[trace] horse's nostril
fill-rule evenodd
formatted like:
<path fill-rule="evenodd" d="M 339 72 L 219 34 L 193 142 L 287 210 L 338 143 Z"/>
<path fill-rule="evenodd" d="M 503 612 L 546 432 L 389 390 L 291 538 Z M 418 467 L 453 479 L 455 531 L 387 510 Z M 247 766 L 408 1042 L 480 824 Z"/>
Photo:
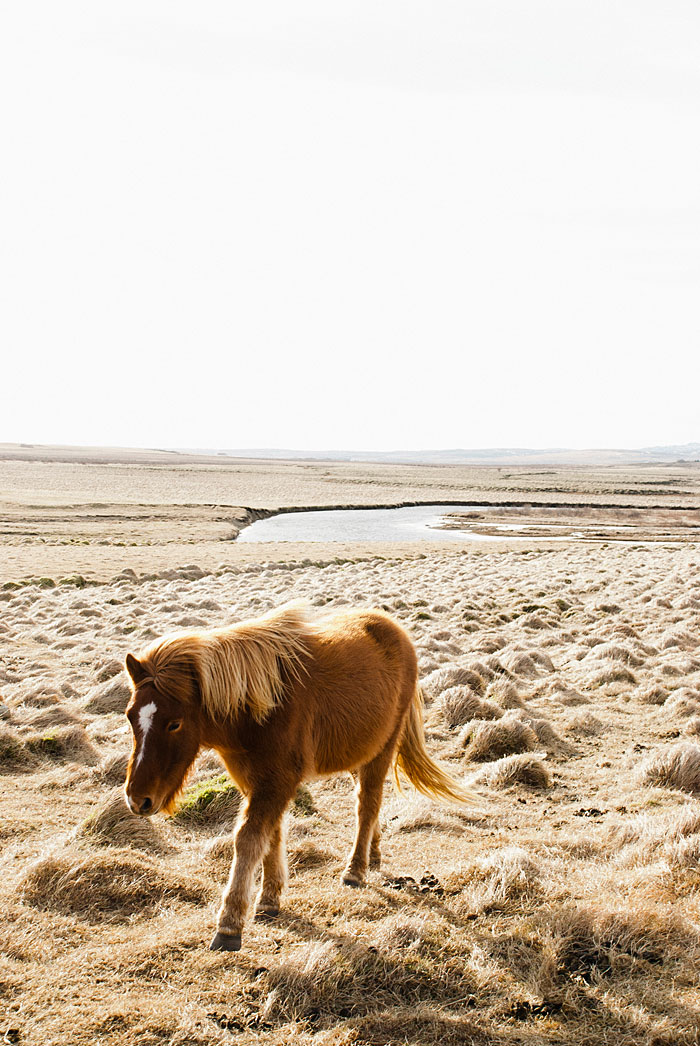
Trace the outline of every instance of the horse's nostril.
<path fill-rule="evenodd" d="M 152 805 L 152 801 L 150 797 L 146 797 L 142 801 L 139 812 L 142 813 L 147 813 L 151 809 Z"/>

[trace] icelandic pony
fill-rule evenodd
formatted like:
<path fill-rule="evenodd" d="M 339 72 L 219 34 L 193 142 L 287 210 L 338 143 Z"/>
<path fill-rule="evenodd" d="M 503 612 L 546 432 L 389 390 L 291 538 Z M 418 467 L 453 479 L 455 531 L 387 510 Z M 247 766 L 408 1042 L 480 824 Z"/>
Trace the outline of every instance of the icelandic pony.
<path fill-rule="evenodd" d="M 263 863 L 262 885 L 256 904 L 259 917 L 276 917 L 287 873 L 282 828 L 283 813 L 303 780 L 350 770 L 357 784 L 357 828 L 354 846 L 341 879 L 347 886 L 362 886 L 368 869 L 380 867 L 379 813 L 385 778 L 392 763 L 397 784 L 399 769 L 424 795 L 465 802 L 475 797 L 461 788 L 426 754 L 415 649 L 403 628 L 382 611 L 350 610 L 312 623 L 303 604 L 292 603 L 256 619 L 213 630 L 169 635 L 154 642 L 137 657 L 128 653 L 125 663 L 134 687 L 126 713 L 135 737 L 125 783 L 125 798 L 132 812 L 145 815 L 171 811 L 200 748 L 216 749 L 246 801 L 235 832 L 235 855 L 220 909 L 212 950 L 238 950 L 258 866 Z"/>

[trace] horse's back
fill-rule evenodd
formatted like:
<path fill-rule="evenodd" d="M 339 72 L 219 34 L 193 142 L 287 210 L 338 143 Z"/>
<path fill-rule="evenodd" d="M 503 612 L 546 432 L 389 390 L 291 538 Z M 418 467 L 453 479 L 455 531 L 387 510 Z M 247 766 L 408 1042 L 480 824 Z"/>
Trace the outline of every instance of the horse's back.
<path fill-rule="evenodd" d="M 339 613 L 318 624 L 312 650 L 312 660 L 305 685 L 306 697 L 314 706 L 317 771 L 327 773 L 360 765 L 378 753 L 397 732 L 414 692 L 417 678 L 417 663 L 414 648 L 406 632 L 387 613 L 371 610 L 358 610 Z"/>

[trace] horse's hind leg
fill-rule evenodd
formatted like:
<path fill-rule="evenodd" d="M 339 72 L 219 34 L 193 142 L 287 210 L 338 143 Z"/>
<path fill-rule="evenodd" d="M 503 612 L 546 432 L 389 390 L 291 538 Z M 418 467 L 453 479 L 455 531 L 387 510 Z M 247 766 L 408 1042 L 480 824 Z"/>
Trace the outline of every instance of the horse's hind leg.
<path fill-rule="evenodd" d="M 381 840 L 381 831 L 377 822 L 375 825 L 370 846 L 369 863 L 370 870 L 378 870 L 381 865 L 381 850 L 380 846 Z"/>
<path fill-rule="evenodd" d="M 383 787 L 393 751 L 393 747 L 384 750 L 372 761 L 359 769 L 355 776 L 357 781 L 357 831 L 354 846 L 342 876 L 343 883 L 352 886 L 361 886 L 365 882 L 368 866 L 379 867 L 379 831 L 377 823 L 383 795 Z"/>
<path fill-rule="evenodd" d="M 281 893 L 287 883 L 287 866 L 284 839 L 283 819 L 280 819 L 272 834 L 269 849 L 263 860 L 263 875 L 261 889 L 256 904 L 256 917 L 261 918 L 275 918 L 279 913 Z"/>

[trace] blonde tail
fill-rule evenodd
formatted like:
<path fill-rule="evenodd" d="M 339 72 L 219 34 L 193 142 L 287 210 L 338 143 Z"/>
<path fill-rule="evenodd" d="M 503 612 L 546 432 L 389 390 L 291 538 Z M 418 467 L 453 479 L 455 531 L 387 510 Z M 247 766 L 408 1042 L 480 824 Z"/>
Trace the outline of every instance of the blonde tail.
<path fill-rule="evenodd" d="M 484 801 L 475 793 L 462 787 L 433 761 L 428 754 L 425 745 L 423 721 L 423 698 L 420 686 L 417 685 L 394 762 L 394 775 L 397 788 L 401 790 L 399 770 L 401 770 L 418 791 L 427 796 L 442 800 L 464 803 L 474 803 Z"/>

